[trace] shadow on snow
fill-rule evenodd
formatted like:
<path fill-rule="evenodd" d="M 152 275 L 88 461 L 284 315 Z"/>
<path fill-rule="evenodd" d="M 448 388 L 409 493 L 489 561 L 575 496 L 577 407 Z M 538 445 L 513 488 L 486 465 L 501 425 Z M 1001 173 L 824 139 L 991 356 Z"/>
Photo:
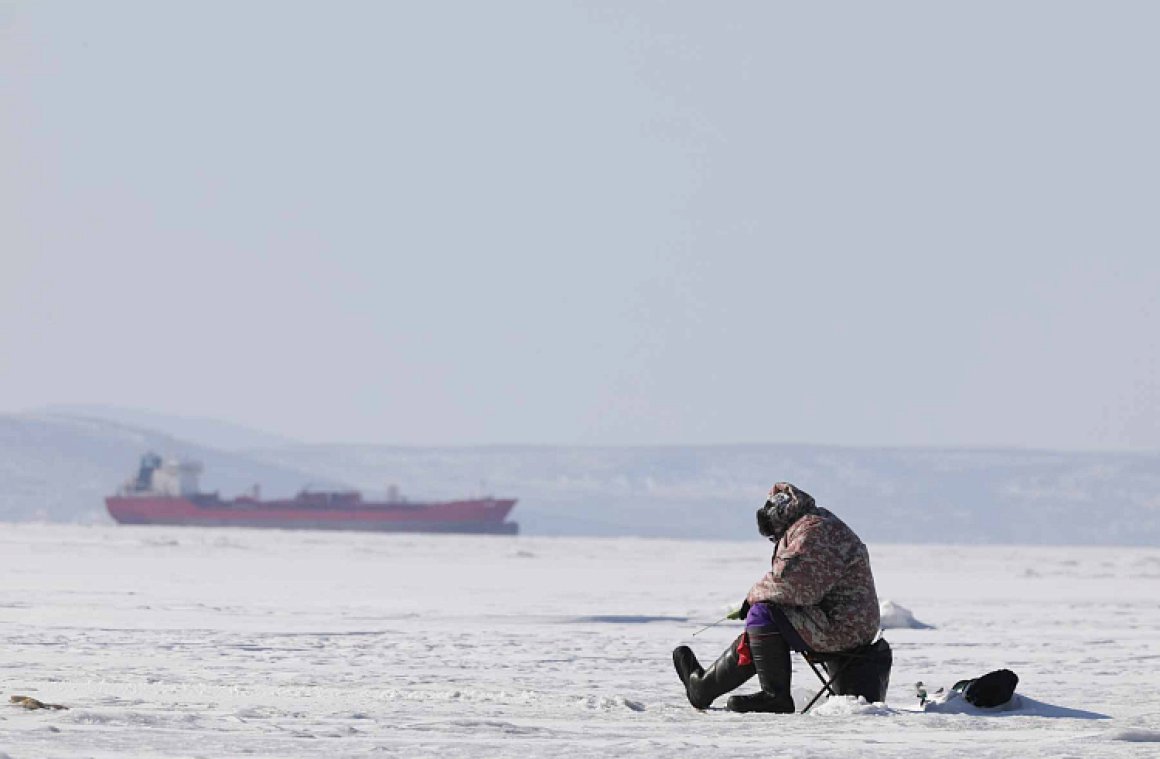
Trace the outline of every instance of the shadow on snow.
<path fill-rule="evenodd" d="M 675 616 L 624 615 L 593 615 L 571 618 L 567 621 L 571 623 L 594 623 L 617 624 L 640 624 L 656 622 L 687 622 L 689 617 Z"/>
<path fill-rule="evenodd" d="M 1028 716 L 1052 718 L 1087 719 L 1091 720 L 1110 719 L 1110 716 L 1102 713 L 1059 706 L 1035 700 L 1017 693 L 1007 704 L 994 708 L 981 708 L 971 705 L 963 699 L 954 699 L 944 703 L 931 703 L 926 705 L 924 711 L 928 713 L 957 714 L 966 714 L 980 716 Z"/>

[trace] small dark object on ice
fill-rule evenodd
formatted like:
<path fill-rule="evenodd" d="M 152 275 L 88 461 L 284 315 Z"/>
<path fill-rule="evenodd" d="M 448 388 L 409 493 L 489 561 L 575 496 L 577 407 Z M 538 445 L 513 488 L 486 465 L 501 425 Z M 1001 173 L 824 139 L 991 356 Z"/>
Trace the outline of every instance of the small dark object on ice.
<path fill-rule="evenodd" d="M 919 705 L 923 706 L 930 701 L 930 697 L 923 682 L 918 680 L 915 685 L 916 695 L 919 700 Z M 935 697 L 940 696 L 944 693 L 944 688 L 940 687 L 934 693 Z"/>
<path fill-rule="evenodd" d="M 962 693 L 965 700 L 975 706 L 985 708 L 991 708 L 1003 705 L 1011 700 L 1019 679 L 1015 673 L 1007 669 L 1000 669 L 986 674 L 978 678 L 956 682 L 952 690 Z"/>
<path fill-rule="evenodd" d="M 68 710 L 67 706 L 45 703 L 29 696 L 17 695 L 10 696 L 10 702 L 21 706 L 26 709 L 33 710 L 39 709 L 62 710 Z"/>

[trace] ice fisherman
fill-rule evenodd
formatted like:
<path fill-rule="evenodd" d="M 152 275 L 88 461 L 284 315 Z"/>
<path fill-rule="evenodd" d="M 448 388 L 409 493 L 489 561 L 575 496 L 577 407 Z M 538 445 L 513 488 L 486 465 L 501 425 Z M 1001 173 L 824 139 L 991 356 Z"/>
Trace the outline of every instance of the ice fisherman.
<path fill-rule="evenodd" d="M 791 693 L 791 649 L 819 655 L 831 675 L 838 674 L 834 682 L 836 693 L 858 693 L 875 702 L 883 699 L 889 674 L 890 652 L 885 640 L 874 641 L 879 632 L 880 612 L 868 551 L 861 539 L 834 514 L 818 506 L 810 495 L 789 483 L 779 482 L 772 487 L 763 506 L 757 512 L 758 531 L 775 544 L 771 570 L 752 586 L 735 618 L 745 618 L 745 630 L 707 670 L 701 667 L 691 648 L 682 645 L 673 651 L 674 664 L 692 706 L 704 710 L 718 697 L 739 687 L 756 674 L 761 688 L 756 694 L 731 696 L 726 704 L 730 711 L 792 713 L 796 710 Z M 840 669 L 846 663 L 831 664 L 839 658 L 873 661 L 875 666 Z"/>

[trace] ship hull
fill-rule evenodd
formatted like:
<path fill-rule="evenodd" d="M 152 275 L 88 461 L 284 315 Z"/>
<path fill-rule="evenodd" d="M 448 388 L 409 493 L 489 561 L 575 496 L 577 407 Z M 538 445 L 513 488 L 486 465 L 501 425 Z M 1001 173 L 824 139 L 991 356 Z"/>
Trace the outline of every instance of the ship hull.
<path fill-rule="evenodd" d="M 508 499 L 484 499 L 422 504 L 361 503 L 356 507 L 304 507 L 292 501 L 260 501 L 245 499 L 222 501 L 215 498 L 150 496 L 115 496 L 105 499 L 109 513 L 119 524 L 218 527 L 233 527 L 302 530 L 336 530 L 347 531 L 518 534 L 518 523 L 504 521 L 516 502 Z"/>

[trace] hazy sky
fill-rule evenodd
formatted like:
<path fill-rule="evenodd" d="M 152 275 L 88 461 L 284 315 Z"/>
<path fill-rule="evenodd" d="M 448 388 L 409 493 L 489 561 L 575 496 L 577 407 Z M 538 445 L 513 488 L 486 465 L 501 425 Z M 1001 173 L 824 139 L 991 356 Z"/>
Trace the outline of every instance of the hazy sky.
<path fill-rule="evenodd" d="M 68 402 L 106 403 L 230 420 L 306 440 L 428 444 L 813 442 L 858 445 L 980 445 L 1160 449 L 1160 5 L 1150 2 L 592 3 L 532 2 L 376 2 L 0 3 L 0 412 Z"/>

